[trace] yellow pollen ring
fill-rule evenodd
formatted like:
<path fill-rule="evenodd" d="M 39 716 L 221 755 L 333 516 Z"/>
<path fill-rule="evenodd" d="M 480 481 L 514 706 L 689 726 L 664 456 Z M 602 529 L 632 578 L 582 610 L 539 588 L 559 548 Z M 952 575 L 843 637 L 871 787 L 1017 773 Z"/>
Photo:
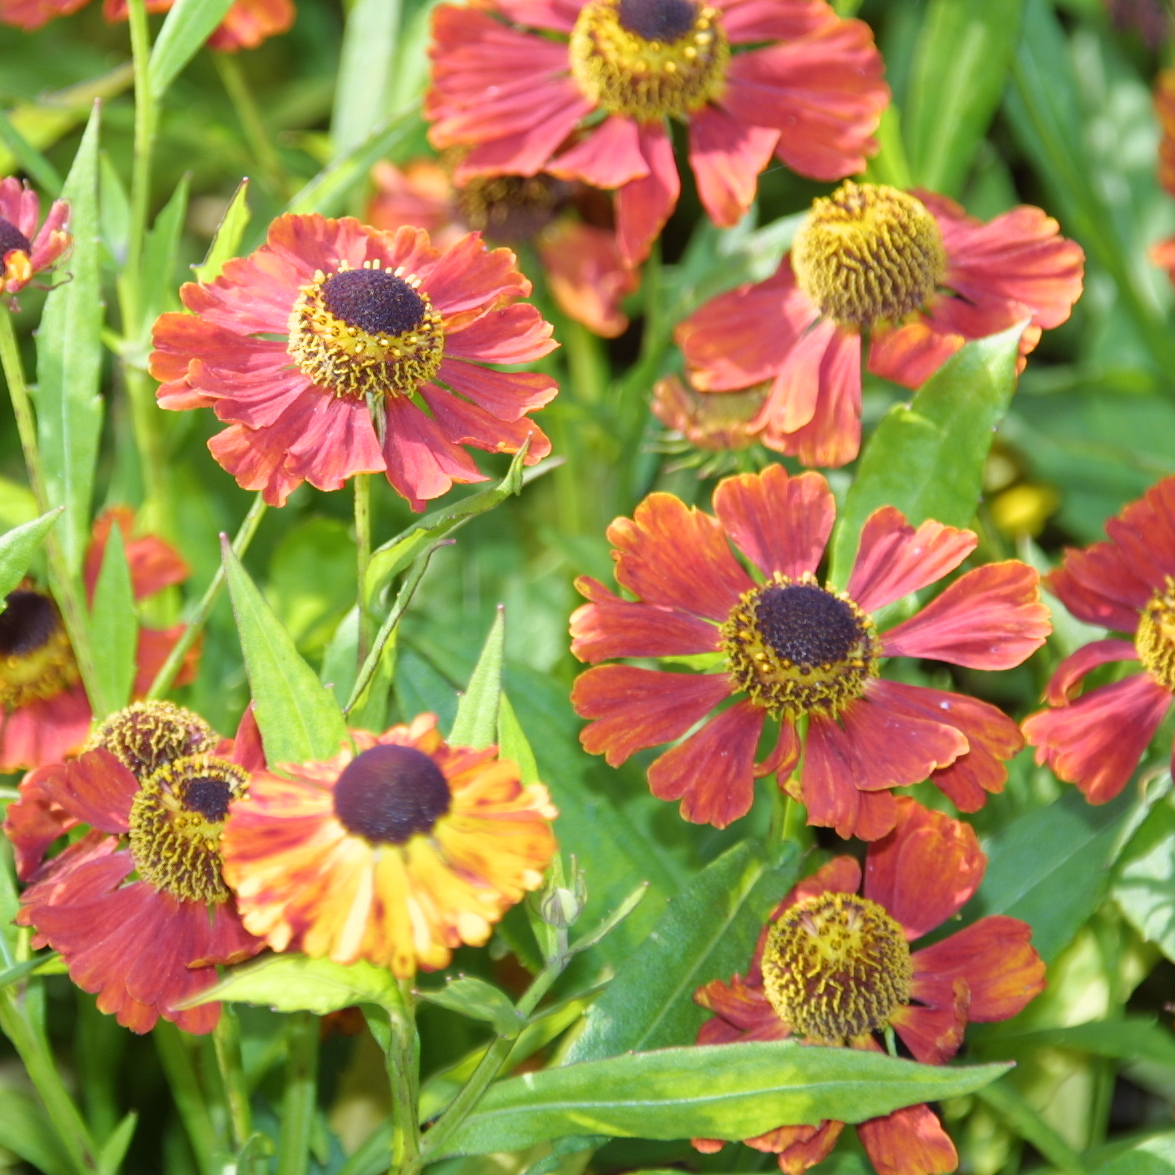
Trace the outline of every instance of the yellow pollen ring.
<path fill-rule="evenodd" d="M 327 306 L 322 290 L 330 278 L 353 268 L 344 261 L 333 274 L 316 271 L 313 283 L 303 287 L 289 314 L 287 351 L 308 378 L 337 397 L 360 400 L 369 397 L 410 395 L 435 376 L 444 354 L 444 331 L 442 317 L 433 307 L 428 295 L 421 290 L 421 279 L 399 267 L 384 270 L 413 289 L 425 307 L 420 324 L 398 334 L 372 334 L 335 316 Z M 381 268 L 377 261 L 366 261 L 362 269 L 377 271 Z"/>
<path fill-rule="evenodd" d="M 927 304 L 946 273 L 946 256 L 938 223 L 920 200 L 891 186 L 846 182 L 829 197 L 817 199 L 792 244 L 791 263 L 799 287 L 827 318 L 856 331 L 868 330 L 879 323 L 897 321 Z"/>
<path fill-rule="evenodd" d="M 644 38 L 622 26 L 619 0 L 592 0 L 582 8 L 571 35 L 569 48 L 572 75 L 583 96 L 610 114 L 650 121 L 664 117 L 685 117 L 717 98 L 723 90 L 730 53 L 719 10 L 704 4 L 698 10 L 691 27 L 677 40 L 668 43 Z"/>
<path fill-rule="evenodd" d="M 777 919 L 765 942 L 762 965 L 765 994 L 778 1016 L 796 1033 L 811 1041 L 838 1045 L 884 1028 L 895 1011 L 909 1001 L 912 978 L 911 954 L 901 927 L 880 904 L 853 894 L 826 892 L 793 905 Z"/>
<path fill-rule="evenodd" d="M 1158 683 L 1175 694 L 1175 579 L 1167 577 L 1165 590 L 1156 592 L 1143 611 L 1135 637 L 1135 646 L 1140 660 L 1147 671 Z"/>

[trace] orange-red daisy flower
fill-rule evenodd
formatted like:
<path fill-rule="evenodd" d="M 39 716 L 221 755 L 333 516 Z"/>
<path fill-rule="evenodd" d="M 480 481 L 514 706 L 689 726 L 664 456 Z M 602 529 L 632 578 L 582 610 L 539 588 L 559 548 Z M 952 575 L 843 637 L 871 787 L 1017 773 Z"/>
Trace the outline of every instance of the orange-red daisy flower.
<path fill-rule="evenodd" d="M 555 381 L 543 374 L 501 370 L 492 365 L 528 363 L 552 351 L 551 327 L 532 305 L 515 302 L 532 289 L 508 249 L 487 250 L 477 233 L 469 233 L 443 253 L 431 246 L 427 232 L 409 226 L 387 233 L 349 218 L 327 220 L 318 215 L 284 215 L 271 223 L 266 243 L 248 257 L 231 260 L 213 283 L 186 283 L 179 293 L 190 313 L 166 313 L 156 322 L 150 372 L 161 381 L 159 404 L 177 410 L 210 406 L 229 427 L 211 439 L 208 448 L 244 489 L 262 490 L 268 503 L 279 506 L 302 481 L 332 491 L 358 472 L 385 472 L 391 485 L 418 510 L 456 483 L 487 480 L 462 445 L 514 453 L 530 438 L 527 462 L 533 463 L 550 452 L 550 442 L 528 415 L 556 395 Z"/>
<path fill-rule="evenodd" d="M 840 466 L 857 456 L 860 440 L 862 348 L 867 335 L 869 371 L 908 387 L 917 388 L 966 343 L 1031 319 L 1021 341 L 1021 368 L 1043 331 L 1065 321 L 1082 290 L 1084 255 L 1079 245 L 1060 236 L 1058 223 L 1036 207 L 1020 206 L 984 224 L 942 196 L 848 181 L 829 197 L 817 199 L 778 272 L 764 282 L 743 286 L 712 299 L 676 329 L 695 386 L 708 391 L 738 390 L 769 380 L 772 390 L 755 424 L 762 429 L 765 443 L 810 465 Z"/>
<path fill-rule="evenodd" d="M 1014 667 L 1042 645 L 1050 629 L 1035 570 L 1015 560 L 981 566 L 961 576 L 915 616 L 882 633 L 869 614 L 944 577 L 976 547 L 976 535 L 929 520 L 914 529 L 894 507 L 883 507 L 867 518 L 845 592 L 820 586 L 815 576 L 834 522 L 835 503 L 823 476 L 813 473 L 792 477 L 778 466 L 723 479 L 715 489 L 715 518 L 665 493 L 655 493 L 609 527 L 618 584 L 638 598 L 625 601 L 588 576 L 576 582 L 590 602 L 571 616 L 572 652 L 583 661 L 712 655 L 713 671 L 677 673 L 620 664 L 592 667 L 576 680 L 571 698 L 579 714 L 593 720 L 580 734 L 584 747 L 616 766 L 638 750 L 671 742 L 702 726 L 652 762 L 647 774 L 653 795 L 681 802 L 684 819 L 724 827 L 750 810 L 756 777 L 776 772 L 782 783 L 804 755 L 799 785 L 810 823 L 875 840 L 893 828 L 896 809 L 891 789 L 931 778 L 963 811 L 975 811 L 1006 782 L 1005 762 L 1024 745 L 1016 724 L 994 706 L 959 694 L 905 684 L 879 676 L 882 658 L 905 655 L 986 670 Z M 760 764 L 755 756 L 768 715 L 780 721 L 777 745 Z M 754 578 L 732 554 L 729 539 L 759 574 Z M 737 703 L 712 714 L 730 696 Z"/>
<path fill-rule="evenodd" d="M 691 164 L 702 203 L 715 224 L 731 226 L 747 211 L 755 196 L 758 176 L 774 155 L 800 174 L 828 181 L 860 171 L 877 145 L 871 137 L 890 96 L 871 31 L 862 21 L 841 19 L 824 0 L 480 0 L 470 8 L 442 4 L 433 14 L 433 84 L 424 105 L 434 147 L 469 147 L 456 172 L 458 183 L 476 175 L 549 173 L 617 192 L 617 219 L 621 254 L 631 266 L 641 262 L 676 204 L 681 185 L 666 122 L 672 118 L 689 123 Z"/>
<path fill-rule="evenodd" d="M 32 771 L 20 785 L 20 798 L 9 807 L 3 829 L 14 845 L 20 878 L 30 883 L 22 894 L 17 923 L 35 928 L 34 947 L 50 945 L 62 955 L 75 984 L 98 995 L 98 1007 L 138 1033 L 147 1032 L 161 1015 L 188 1032 L 209 1032 L 218 1021 L 218 1003 L 185 1010 L 180 1005 L 217 981 L 215 965 L 240 961 L 257 953 L 265 944 L 245 932 L 221 873 L 219 838 L 230 799 L 248 787 L 249 772 L 265 763 L 250 711 L 233 741 L 221 740 L 196 714 L 164 702 L 138 703 L 105 719 L 79 758 Z M 52 859 L 42 860 L 47 847 L 62 833 L 81 825 L 90 829 Z"/>
<path fill-rule="evenodd" d="M 1061 779 L 1076 784 L 1091 803 L 1105 803 L 1123 790 L 1170 706 L 1175 689 L 1175 477 L 1167 477 L 1105 524 L 1109 539 L 1081 550 L 1066 549 L 1061 566 L 1046 577 L 1046 585 L 1078 619 L 1133 636 L 1133 640 L 1105 639 L 1088 643 L 1060 663 L 1044 694 L 1050 708 L 1029 717 L 1022 726 L 1039 764 L 1046 762 Z M 1112 662 L 1141 662 L 1142 670 L 1074 698 L 1086 675 L 1098 667 Z"/>
<path fill-rule="evenodd" d="M 447 746 L 437 729 L 435 715 L 426 714 L 377 736 L 361 731 L 350 732 L 355 745 L 328 761 L 281 766 L 281 774 L 255 773 L 247 797 L 233 803 L 224 836 L 225 876 L 236 893 L 245 926 L 276 950 L 295 949 L 347 965 L 363 958 L 402 977 L 448 965 L 453 947 L 485 944 L 496 921 L 528 891 L 537 889 L 556 846 L 550 823 L 556 813 L 542 784 L 522 786 L 515 763 L 498 759 L 496 747 L 479 750 Z"/>
<path fill-rule="evenodd" d="M 435 159 L 419 158 L 401 168 L 382 160 L 371 171 L 375 189 L 366 218 L 377 228 L 392 230 L 406 224 L 428 230 L 437 246 L 446 247 L 471 230 L 484 232 L 489 239 L 508 245 L 532 241 L 544 269 L 551 294 L 564 314 L 602 337 L 618 337 L 629 324 L 620 307 L 621 301 L 639 287 L 639 273 L 622 262 L 614 231 L 575 215 L 593 194 L 602 199 L 601 194 L 546 176 L 504 176 L 473 179 L 458 189 L 452 184 L 448 169 Z"/>
<path fill-rule="evenodd" d="M 293 0 L 235 0 L 221 23 L 206 42 L 210 48 L 234 52 L 243 48 L 255 48 L 267 38 L 287 31 L 292 26 L 295 15 Z M 31 31 L 58 17 L 69 15 L 84 7 L 90 0 L 0 0 L 0 22 Z M 103 17 L 110 22 L 127 20 L 127 0 L 103 0 Z M 147 7 L 148 12 L 163 12 L 169 10 L 175 0 L 148 0 Z"/>
<path fill-rule="evenodd" d="M 34 275 L 50 268 L 70 247 L 72 239 L 68 231 L 70 208 L 67 201 L 58 200 L 53 203 L 43 224 L 38 228 L 40 217 L 39 197 L 28 185 L 12 176 L 0 180 L 0 295 L 17 293 L 27 285 Z"/>
<path fill-rule="evenodd" d="M 13 771 L 55 762 L 78 749 L 89 732 L 92 715 L 60 613 L 51 597 L 28 579 L 6 597 L 6 607 L 0 620 L 0 771 Z M 141 600 L 186 579 L 190 569 L 171 545 L 153 535 L 131 538 L 133 511 L 125 506 L 106 510 L 96 521 L 83 568 L 87 597 L 92 599 L 110 529 L 116 523 L 122 530 L 135 600 Z M 183 631 L 183 624 L 163 629 L 140 627 L 136 657 L 137 668 L 133 691 L 138 698 L 145 694 Z M 180 685 L 195 677 L 198 649 L 193 649 L 176 679 Z"/>
<path fill-rule="evenodd" d="M 876 1034 L 890 1025 L 918 1062 L 943 1065 L 959 1050 L 967 1023 L 1001 1021 L 1018 1014 L 1044 987 L 1045 966 L 1030 943 L 1031 927 L 1016 918 L 992 914 L 918 951 L 909 946 L 954 916 L 978 888 L 987 864 L 971 827 L 904 797 L 897 800 L 895 829 L 867 847 L 864 874 L 852 856 L 835 858 L 797 886 L 782 900 L 761 934 L 746 976 L 708 983 L 696 992 L 695 1001 L 715 1014 L 699 1031 L 697 1044 L 783 1039 L 796 1034 L 809 1044 L 881 1050 Z M 921 1103 L 857 1125 L 858 1137 L 879 1175 L 933 1175 L 954 1171 L 959 1160 L 952 1143 L 929 1106 Z M 826 1120 L 816 1125 L 783 1126 L 746 1142 L 749 1147 L 776 1154 L 784 1175 L 800 1175 L 829 1155 L 845 1124 Z M 715 1140 L 694 1140 L 699 1149 L 714 1153 L 724 1144 Z"/>

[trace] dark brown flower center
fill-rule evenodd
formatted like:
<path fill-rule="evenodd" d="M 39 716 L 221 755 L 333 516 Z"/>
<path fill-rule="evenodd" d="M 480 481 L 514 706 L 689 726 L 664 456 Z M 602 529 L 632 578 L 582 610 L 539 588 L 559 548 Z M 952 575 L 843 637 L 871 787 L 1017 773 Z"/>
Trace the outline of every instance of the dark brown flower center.
<path fill-rule="evenodd" d="M 211 823 L 220 823 L 226 818 L 230 801 L 233 797 L 232 789 L 225 779 L 210 777 L 198 777 L 187 781 L 183 789 L 181 804 L 186 811 L 198 813 Z"/>
<path fill-rule="evenodd" d="M 379 269 L 344 270 L 327 278 L 322 287 L 322 299 L 328 311 L 341 321 L 372 335 L 397 335 L 414 330 L 423 322 L 427 307 L 420 295 L 403 278 Z"/>
<path fill-rule="evenodd" d="M 814 666 L 843 660 L 861 635 L 858 619 L 847 602 L 815 585 L 802 583 L 772 584 L 764 588 L 759 597 L 757 608 L 757 619 L 764 641 L 780 656 L 799 666 Z"/>
<path fill-rule="evenodd" d="M 0 217 L 0 259 L 9 252 L 15 250 L 27 253 L 31 253 L 31 242 L 17 227 L 5 218 Z"/>
<path fill-rule="evenodd" d="M 143 780 L 164 765 L 188 756 L 214 751 L 219 737 L 200 716 L 191 711 L 164 701 L 136 702 L 107 717 L 92 733 L 86 745 L 87 751 L 101 746 L 114 755 L 139 779 Z"/>
<path fill-rule="evenodd" d="M 334 808 L 336 816 L 348 831 L 376 843 L 403 844 L 416 834 L 428 833 L 450 806 L 451 795 L 447 781 L 437 764 L 426 754 L 412 747 L 386 745 L 371 748 L 359 754 L 342 772 L 334 788 Z"/>
<path fill-rule="evenodd" d="M 912 977 L 911 954 L 902 929 L 883 907 L 868 899 L 845 893 L 824 893 L 797 903 L 784 912 L 774 924 L 764 947 L 762 966 L 765 994 L 778 1015 L 795 1032 L 808 1039 L 826 1044 L 839 1044 L 885 1027 L 893 1013 L 909 1000 Z"/>
<path fill-rule="evenodd" d="M 688 0 L 620 0 L 618 7 L 618 20 L 621 27 L 647 41 L 654 42 L 671 43 L 680 39 L 690 31 L 698 14 L 696 5 Z"/>
<path fill-rule="evenodd" d="M 43 648 L 60 626 L 57 610 L 50 598 L 37 591 L 18 589 L 6 596 L 6 608 L 0 615 L 0 657 L 27 656 Z M 0 229 L 8 222 L 0 221 Z"/>

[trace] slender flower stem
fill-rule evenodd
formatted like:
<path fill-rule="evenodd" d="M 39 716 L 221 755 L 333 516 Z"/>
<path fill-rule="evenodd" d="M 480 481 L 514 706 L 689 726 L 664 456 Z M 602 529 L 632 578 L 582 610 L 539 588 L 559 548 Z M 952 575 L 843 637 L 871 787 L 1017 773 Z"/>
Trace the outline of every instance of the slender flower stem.
<path fill-rule="evenodd" d="M 282 202 L 288 201 L 291 194 L 288 177 L 267 131 L 260 110 L 250 89 L 237 55 L 232 53 L 217 52 L 212 54 L 223 84 L 237 115 L 249 147 L 264 175 L 267 184 Z"/>
<path fill-rule="evenodd" d="M 414 1001 L 410 981 L 400 981 L 402 1011 L 390 1013 L 391 1036 L 387 1056 L 387 1066 L 392 1098 L 392 1126 L 390 1171 L 396 1173 L 415 1168 L 420 1152 L 419 1110 L 419 1041 L 414 1018 Z"/>
<path fill-rule="evenodd" d="M 0 301 L 0 363 L 6 378 L 30 483 L 39 512 L 43 514 L 51 510 L 40 455 L 36 424 L 11 315 L 7 306 Z M 88 618 L 78 582 L 68 566 L 59 537 L 51 529 L 45 543 L 53 592 L 58 602 L 86 693 L 91 698 L 98 696 L 96 667 L 89 635 Z"/>
<path fill-rule="evenodd" d="M 215 1131 L 184 1035 L 170 1022 L 160 1019 L 152 1033 L 174 1102 L 182 1120 L 199 1170 L 204 1175 L 214 1175 L 214 1147 Z"/>
<path fill-rule="evenodd" d="M 158 700 L 170 689 L 186 655 L 204 628 L 224 582 L 224 570 L 222 564 L 217 569 L 186 628 L 156 676 L 146 696 L 147 700 Z M 259 492 L 239 529 L 232 545 L 234 553 L 241 557 L 247 550 L 267 508 L 262 496 Z"/>
<path fill-rule="evenodd" d="M 0 990 L 0 1028 L 16 1050 L 70 1159 L 71 1164 L 78 1175 L 87 1175 L 97 1170 L 96 1151 L 83 1118 L 63 1084 L 44 1034 L 33 1021 L 14 984 Z"/>
<path fill-rule="evenodd" d="M 150 85 L 148 73 L 151 45 L 145 0 L 128 0 L 128 13 L 134 73 L 135 106 L 134 148 L 127 256 L 120 291 L 124 321 L 123 328 L 128 339 L 137 336 L 140 326 L 142 279 L 142 265 L 150 203 L 152 160 L 158 113 Z"/>
<path fill-rule="evenodd" d="M 316 1017 L 308 1012 L 297 1012 L 290 1015 L 287 1031 L 288 1048 L 276 1175 L 306 1175 L 317 1095 L 318 1025 Z"/>
<path fill-rule="evenodd" d="M 354 513 L 357 548 L 357 605 L 358 613 L 357 672 L 362 668 L 369 652 L 374 634 L 373 618 L 368 607 L 366 587 L 372 547 L 370 497 L 370 474 L 360 473 L 353 478 Z"/>
<path fill-rule="evenodd" d="M 252 1134 L 251 1106 L 243 1071 L 238 1020 L 235 1011 L 229 1003 L 221 1005 L 221 1014 L 213 1034 L 215 1050 L 229 1110 L 234 1148 L 239 1152 Z"/>

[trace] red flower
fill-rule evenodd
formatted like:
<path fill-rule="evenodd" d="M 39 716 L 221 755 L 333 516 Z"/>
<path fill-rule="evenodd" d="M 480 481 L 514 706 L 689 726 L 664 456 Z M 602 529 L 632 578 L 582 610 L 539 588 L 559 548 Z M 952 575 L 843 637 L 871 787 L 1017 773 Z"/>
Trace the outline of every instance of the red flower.
<path fill-rule="evenodd" d="M 867 24 L 839 18 L 824 0 L 719 0 L 479 0 L 473 8 L 442 4 L 433 15 L 433 83 L 425 105 L 433 146 L 471 148 L 456 170 L 458 183 L 477 175 L 533 175 L 541 171 L 615 190 L 621 254 L 629 265 L 640 264 L 677 202 L 680 181 L 665 120 L 672 118 L 689 123 L 691 163 L 702 203 L 714 223 L 730 227 L 747 211 L 755 196 L 758 176 L 775 154 L 793 170 L 826 181 L 861 171 L 877 145 L 871 137 L 889 97 L 881 61 Z"/>
<path fill-rule="evenodd" d="M 230 426 L 208 442 L 213 456 L 246 489 L 263 490 L 266 501 L 279 506 L 302 481 L 332 491 L 358 472 L 382 472 L 416 510 L 457 483 L 487 480 L 461 445 L 514 453 L 530 437 L 527 461 L 533 463 L 550 452 L 549 440 L 526 414 L 549 402 L 557 388 L 545 374 L 501 371 L 487 364 L 519 364 L 551 352 L 551 329 L 533 306 L 514 302 L 532 289 L 508 249 L 488 250 L 473 232 L 443 253 L 430 246 L 427 233 L 407 226 L 388 234 L 348 218 L 284 215 L 270 225 L 267 243 L 246 258 L 231 260 L 214 283 L 183 285 L 180 298 L 193 314 L 166 313 L 156 322 L 151 372 L 160 381 L 159 404 L 177 410 L 209 406 Z"/>
<path fill-rule="evenodd" d="M 427 230 L 439 247 L 447 247 L 470 230 L 483 231 L 492 239 L 508 244 L 533 241 L 544 268 L 552 297 L 564 313 L 602 337 L 618 337 L 629 323 L 619 304 L 639 286 L 639 274 L 622 262 L 613 230 L 578 219 L 570 210 L 577 188 L 546 176 L 525 177 L 505 176 L 472 180 L 460 188 L 454 188 L 444 167 L 436 160 L 415 159 L 402 170 L 383 160 L 371 172 L 377 189 L 368 208 L 368 220 L 375 227 L 390 231 L 407 224 Z"/>
<path fill-rule="evenodd" d="M 38 230 L 40 207 L 38 195 L 26 184 L 12 176 L 0 180 L 0 295 L 17 293 L 38 273 L 49 269 L 70 247 L 72 239 L 68 231 L 70 209 L 67 201 L 58 200 L 53 203 L 45 220 Z"/>
<path fill-rule="evenodd" d="M 1033 715 L 1022 724 L 1028 743 L 1036 748 L 1036 762 L 1047 763 L 1060 779 L 1076 784 L 1091 803 L 1105 803 L 1123 790 L 1170 706 L 1175 688 L 1175 477 L 1167 477 L 1105 525 L 1109 539 L 1081 550 L 1066 549 L 1061 567 L 1046 577 L 1046 585 L 1078 619 L 1132 636 L 1134 640 L 1107 639 L 1090 642 L 1060 663 L 1044 695 L 1051 708 Z M 1111 662 L 1141 662 L 1143 671 L 1094 689 L 1073 700 L 1088 672 Z"/>
<path fill-rule="evenodd" d="M 92 714 L 62 620 L 53 599 L 27 580 L 6 598 L 6 608 L 0 619 L 0 770 L 11 771 L 54 763 L 77 750 L 89 732 Z M 84 576 L 88 599 L 92 599 L 110 529 L 116 522 L 122 530 L 135 599 L 139 601 L 187 578 L 190 569 L 173 547 L 155 536 L 130 537 L 134 511 L 117 506 L 103 513 L 94 523 L 92 539 L 85 559 Z M 137 652 L 137 670 L 133 691 L 136 697 L 144 695 L 184 630 L 182 623 L 165 629 L 140 628 Z M 176 680 L 179 685 L 195 677 L 198 650 L 193 649 Z"/>
<path fill-rule="evenodd" d="M 698 1045 L 801 1036 L 806 1044 L 882 1050 L 875 1034 L 891 1025 L 917 1061 L 943 1065 L 959 1050 L 967 1023 L 1011 1019 L 1044 989 L 1045 966 L 1029 942 L 1031 931 L 1025 922 L 1003 915 L 990 916 L 913 953 L 908 946 L 957 914 L 979 886 L 987 863 L 971 827 L 902 797 L 896 800 L 896 825 L 890 833 L 867 847 L 863 895 L 859 897 L 862 869 L 851 856 L 835 858 L 797 886 L 782 900 L 761 935 L 745 979 L 736 974 L 728 984 L 716 980 L 698 989 L 694 1000 L 716 1014 L 698 1031 Z M 922 1103 L 857 1125 L 858 1137 L 879 1175 L 934 1175 L 955 1170 L 959 1158 L 933 1111 Z M 826 1120 L 814 1126 L 783 1126 L 746 1142 L 748 1146 L 777 1155 L 781 1172 L 799 1175 L 830 1154 L 844 1123 Z M 713 1153 L 724 1145 L 714 1140 L 694 1140 L 698 1149 Z"/>
<path fill-rule="evenodd" d="M 725 479 L 714 490 L 715 519 L 666 493 L 655 493 L 608 528 L 618 583 L 638 598 L 630 603 L 587 576 L 576 585 L 590 601 L 571 616 L 572 652 L 583 661 L 711 655 L 712 672 L 676 673 L 625 665 L 593 667 L 576 680 L 571 699 L 580 715 L 594 720 L 580 734 L 584 747 L 616 766 L 638 750 L 686 738 L 656 759 L 647 771 L 652 792 L 662 799 L 680 800 L 684 819 L 724 827 L 750 810 L 756 777 L 776 772 L 782 782 L 804 755 L 799 783 L 809 822 L 872 841 L 893 828 L 896 808 L 890 789 L 930 778 L 964 811 L 976 811 L 1007 779 L 1003 764 L 1024 745 L 1016 725 L 995 706 L 961 695 L 880 678 L 880 660 L 892 656 L 927 658 L 978 669 L 1005 669 L 1019 664 L 1042 644 L 1050 629 L 1035 570 L 1016 561 L 984 565 L 961 576 L 913 617 L 880 634 L 870 613 L 935 582 L 957 567 L 976 546 L 976 535 L 927 520 L 916 529 L 892 506 L 879 509 L 867 519 L 845 593 L 819 586 L 814 575 L 832 527 L 836 507 L 825 480 L 815 472 L 792 477 L 779 465 Z M 767 716 L 780 720 L 778 743 L 763 762 L 755 761 Z M 754 579 L 732 555 L 728 539 L 746 556 L 760 577 Z M 732 695 L 738 702 L 705 719 Z"/>
<path fill-rule="evenodd" d="M 63 956 L 73 982 L 98 996 L 98 1007 L 138 1033 L 147 1032 L 161 1015 L 189 1033 L 211 1032 L 219 1016 L 218 1003 L 185 1010 L 179 1006 L 217 981 L 215 966 L 250 958 L 265 945 L 245 931 L 221 875 L 219 838 L 230 799 L 246 789 L 250 771 L 265 766 L 255 725 L 248 711 L 234 741 L 220 740 L 199 716 L 167 703 L 141 703 L 112 715 L 95 732 L 86 751 L 76 760 L 39 769 L 22 781 L 20 797 L 8 810 L 3 829 L 13 843 L 21 879 L 30 883 L 22 895 L 17 923 L 35 928 L 34 947 L 49 945 Z M 44 852 L 56 837 L 80 824 L 91 829 L 56 856 L 43 862 Z"/>
<path fill-rule="evenodd" d="M 268 37 L 286 32 L 293 24 L 295 11 L 292 0 L 235 0 L 222 22 L 206 42 L 210 48 L 226 51 L 257 47 Z M 31 32 L 58 17 L 69 15 L 84 7 L 88 0 L 0 0 L 0 23 L 13 25 Z M 127 0 L 103 0 L 103 17 L 110 22 L 125 21 L 127 17 Z M 175 0 L 147 0 L 148 12 L 163 12 L 169 10 Z"/>
<path fill-rule="evenodd" d="M 920 191 L 912 195 L 890 187 L 848 182 L 829 197 L 818 199 L 776 275 L 761 283 L 739 287 L 712 300 L 678 327 L 677 337 L 698 389 L 728 392 L 771 380 L 771 393 L 755 423 L 770 446 L 809 465 L 840 466 L 853 459 L 859 451 L 862 346 L 869 336 L 868 370 L 910 388 L 920 386 L 966 343 L 1031 319 L 1021 341 L 1021 367 L 1043 331 L 1065 321 L 1082 288 L 1084 254 L 1077 244 L 1058 236 L 1058 224 L 1039 209 L 1022 205 L 984 225 L 947 198 Z"/>

